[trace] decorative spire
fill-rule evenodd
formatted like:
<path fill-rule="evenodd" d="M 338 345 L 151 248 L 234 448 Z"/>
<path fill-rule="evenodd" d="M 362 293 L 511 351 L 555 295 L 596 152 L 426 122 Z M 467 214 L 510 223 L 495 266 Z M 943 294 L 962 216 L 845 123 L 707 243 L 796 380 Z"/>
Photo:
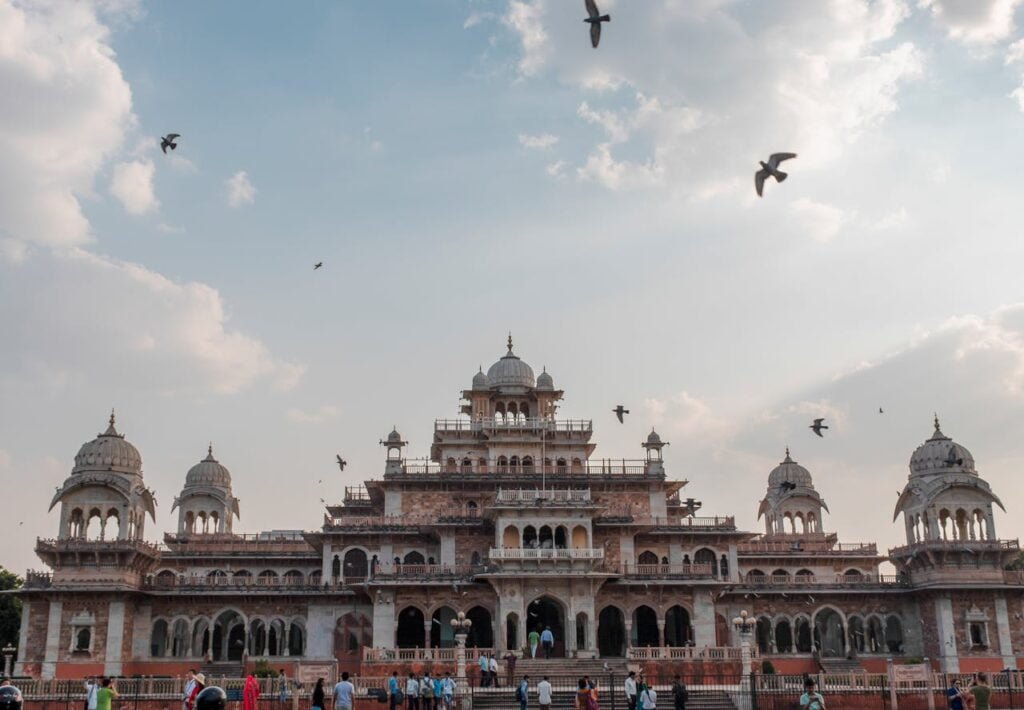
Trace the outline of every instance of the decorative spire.
<path fill-rule="evenodd" d="M 787 445 L 785 449 L 785 458 L 783 463 L 793 463 L 793 460 L 791 459 L 789 446 Z"/>
<path fill-rule="evenodd" d="M 934 414 L 934 427 L 936 432 L 940 432 L 940 424 L 939 419 L 937 415 L 937 411 Z"/>
<path fill-rule="evenodd" d="M 212 453 L 212 440 L 208 445 L 208 455 L 206 459 L 204 460 L 209 461 L 215 461 L 215 460 Z"/>
<path fill-rule="evenodd" d="M 946 435 L 941 431 L 940 426 L 940 421 L 936 412 L 934 415 L 934 432 L 930 440 L 936 440 L 947 439 Z"/>
<path fill-rule="evenodd" d="M 107 429 L 99 436 L 105 436 L 122 437 L 117 431 L 115 427 L 115 422 L 116 418 L 115 411 L 112 407 L 111 413 L 109 419 L 109 424 Z"/>
<path fill-rule="evenodd" d="M 507 342 L 508 353 L 511 354 L 513 350 L 513 342 L 510 330 L 509 332 Z"/>

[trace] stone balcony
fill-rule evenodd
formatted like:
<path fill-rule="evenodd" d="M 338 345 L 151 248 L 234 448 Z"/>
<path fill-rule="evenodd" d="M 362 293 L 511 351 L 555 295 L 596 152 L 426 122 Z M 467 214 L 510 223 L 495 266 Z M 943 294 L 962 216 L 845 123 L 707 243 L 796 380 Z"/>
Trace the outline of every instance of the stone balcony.
<path fill-rule="evenodd" d="M 557 574 L 595 572 L 603 572 L 604 548 L 491 548 L 489 552 L 488 568 L 499 573 L 532 573 Z"/>
<path fill-rule="evenodd" d="M 589 507 L 595 505 L 589 488 L 563 489 L 517 488 L 513 489 L 501 488 L 496 495 L 496 505 L 500 507 L 515 507 L 551 504 L 558 506 L 581 507 Z"/>
<path fill-rule="evenodd" d="M 801 557 L 810 556 L 833 557 L 874 557 L 878 555 L 877 545 L 873 543 L 839 543 L 826 540 L 812 540 L 774 541 L 756 540 L 739 544 L 737 548 L 740 557 L 775 557 L 779 556 L 788 557 L 792 556 Z"/>
<path fill-rule="evenodd" d="M 435 419 L 435 433 L 448 436 L 464 434 L 474 435 L 478 433 L 491 435 L 505 433 L 557 433 L 561 432 L 591 435 L 593 431 L 592 420 L 560 420 L 537 417 L 522 417 L 515 419 Z"/>

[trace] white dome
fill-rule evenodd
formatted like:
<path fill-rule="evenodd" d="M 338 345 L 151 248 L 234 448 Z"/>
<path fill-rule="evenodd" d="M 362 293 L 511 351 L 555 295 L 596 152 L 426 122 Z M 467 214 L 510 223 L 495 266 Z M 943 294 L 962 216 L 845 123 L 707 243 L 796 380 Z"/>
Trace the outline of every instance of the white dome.
<path fill-rule="evenodd" d="M 82 445 L 75 458 L 75 465 L 72 471 L 72 475 L 87 472 L 98 472 L 112 471 L 141 476 L 141 457 L 137 449 L 130 443 L 125 440 L 123 435 L 119 434 L 115 427 L 115 418 L 112 411 L 107 430 L 95 439 Z"/>
<path fill-rule="evenodd" d="M 511 336 L 509 336 L 507 353 L 489 368 L 487 375 L 491 387 L 518 387 L 535 388 L 535 377 L 532 368 L 513 353 Z"/>
<path fill-rule="evenodd" d="M 799 486 L 813 489 L 813 482 L 811 474 L 808 470 L 791 459 L 788 448 L 787 447 L 785 459 L 774 469 L 770 472 L 768 484 L 770 489 L 779 487 L 784 482 L 790 482 Z"/>
<path fill-rule="evenodd" d="M 490 381 L 487 375 L 484 374 L 481 367 L 479 371 L 474 376 L 472 382 L 472 389 L 476 391 L 489 389 L 490 385 Z"/>
<path fill-rule="evenodd" d="M 391 444 L 403 444 L 401 433 L 397 432 L 397 428 L 393 428 L 392 432 L 389 433 L 386 440 L 386 443 Z"/>
<path fill-rule="evenodd" d="M 543 390 L 550 391 L 554 389 L 553 377 L 548 372 L 547 374 L 546 367 L 536 380 L 536 388 L 539 390 Z"/>
<path fill-rule="evenodd" d="M 958 444 L 941 432 L 937 416 L 934 422 L 934 431 L 931 437 L 921 445 L 913 452 L 909 464 L 911 475 L 920 475 L 959 472 L 971 473 L 976 475 L 975 464 L 972 454 L 964 447 Z"/>
<path fill-rule="evenodd" d="M 662 441 L 660 437 L 652 427 L 652 430 L 648 436 L 646 441 L 646 445 L 650 446 L 654 446 L 661 445 Z"/>
<path fill-rule="evenodd" d="M 231 488 L 231 478 L 229 470 L 218 462 L 212 455 L 212 444 L 208 450 L 208 456 L 189 469 L 186 478 L 186 486 L 213 485 Z"/>

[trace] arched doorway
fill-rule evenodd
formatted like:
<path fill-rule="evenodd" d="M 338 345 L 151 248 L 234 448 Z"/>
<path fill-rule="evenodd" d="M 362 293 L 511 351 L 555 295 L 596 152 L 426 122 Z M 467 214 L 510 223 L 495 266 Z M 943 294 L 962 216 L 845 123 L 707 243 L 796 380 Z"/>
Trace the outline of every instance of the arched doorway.
<path fill-rule="evenodd" d="M 846 634 L 842 618 L 834 609 L 826 608 L 818 612 L 814 619 L 814 640 L 817 647 L 823 657 L 844 657 L 846 648 L 845 640 Z"/>
<path fill-rule="evenodd" d="M 212 652 L 214 661 L 236 661 L 241 660 L 243 656 L 246 634 L 245 623 L 241 615 L 232 610 L 221 613 L 214 622 Z"/>
<path fill-rule="evenodd" d="M 432 615 L 430 638 L 431 648 L 449 648 L 455 645 L 454 631 L 451 625 L 451 621 L 456 617 L 456 612 L 450 607 L 444 606 L 435 610 Z"/>
<path fill-rule="evenodd" d="M 519 649 L 518 636 L 518 632 L 519 618 L 517 614 L 513 613 L 509 613 L 506 618 L 506 649 L 514 651 Z"/>
<path fill-rule="evenodd" d="M 598 649 L 601 657 L 624 657 L 626 652 L 626 639 L 624 617 L 622 611 L 614 606 L 608 606 L 601 610 L 598 620 Z"/>
<path fill-rule="evenodd" d="M 424 614 L 419 608 L 410 606 L 400 610 L 396 635 L 396 647 L 401 648 L 423 648 L 425 643 L 424 620 Z"/>
<path fill-rule="evenodd" d="M 373 646 L 372 623 L 368 617 L 361 613 L 349 612 L 338 619 L 334 634 L 334 655 L 340 664 L 350 665 L 360 661 L 361 648 Z"/>
<path fill-rule="evenodd" d="M 665 634 L 665 645 L 672 647 L 680 647 L 688 645 L 691 639 L 691 631 L 690 616 L 688 610 L 681 606 L 677 605 L 670 608 L 666 613 Z"/>
<path fill-rule="evenodd" d="M 480 606 L 476 606 L 467 611 L 467 617 L 473 622 L 467 637 L 467 647 L 474 648 L 494 648 L 494 637 L 492 616 L 490 611 Z"/>
<path fill-rule="evenodd" d="M 554 644 L 552 655 L 556 657 L 564 657 L 566 644 L 564 616 L 561 604 L 548 597 L 540 597 L 529 604 L 527 608 L 527 627 L 528 631 L 536 630 L 540 634 L 546 628 L 550 629 L 554 637 Z M 537 653 L 541 653 L 543 649 L 539 649 Z"/>
<path fill-rule="evenodd" d="M 347 551 L 344 556 L 343 566 L 342 570 L 343 578 L 347 581 L 361 581 L 366 579 L 368 575 L 368 560 L 366 552 L 358 548 L 354 548 Z"/>
<path fill-rule="evenodd" d="M 643 605 L 636 608 L 633 613 L 633 621 L 631 633 L 631 643 L 633 647 L 656 647 L 660 646 L 659 632 L 656 612 L 649 606 Z"/>

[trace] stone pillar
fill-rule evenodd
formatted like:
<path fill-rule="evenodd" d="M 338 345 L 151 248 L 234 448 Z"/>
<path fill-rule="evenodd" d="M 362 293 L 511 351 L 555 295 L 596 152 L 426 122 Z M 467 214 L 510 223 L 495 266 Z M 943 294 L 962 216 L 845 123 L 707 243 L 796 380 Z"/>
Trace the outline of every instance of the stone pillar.
<path fill-rule="evenodd" d="M 60 648 L 60 632 L 62 617 L 62 601 L 50 601 L 49 606 L 44 657 L 41 670 L 42 679 L 54 679 Z M 27 647 L 23 646 L 20 650 L 23 654 Z"/>
<path fill-rule="evenodd" d="M 1008 606 L 1005 597 L 999 596 L 995 598 L 996 623 L 1000 652 L 1003 658 L 1003 668 L 1016 668 L 1016 662 L 1012 646 L 1012 639 L 1010 629 Z"/>
<path fill-rule="evenodd" d="M 658 636 L 658 646 L 662 647 L 666 646 L 665 633 L 665 627 L 666 623 L 664 618 L 658 618 L 657 622 Z"/>
<path fill-rule="evenodd" d="M 373 612 L 373 629 L 374 647 L 392 649 L 396 647 L 396 640 L 395 636 L 396 630 L 396 612 L 393 594 L 389 592 L 380 591 L 374 601 Z"/>
<path fill-rule="evenodd" d="M 33 605 L 28 599 L 23 601 L 21 613 L 18 648 L 18 656 L 17 661 L 14 665 L 14 675 L 21 676 L 25 674 L 24 669 L 24 664 L 27 658 L 28 650 L 28 633 Z"/>
<path fill-rule="evenodd" d="M 431 649 L 431 638 L 432 617 L 425 617 L 424 628 L 424 643 L 423 645 L 424 649 Z"/>
<path fill-rule="evenodd" d="M 322 576 L 322 582 L 326 584 L 332 581 L 333 548 L 331 543 L 325 542 L 323 547 Z"/>
<path fill-rule="evenodd" d="M 692 620 L 694 645 L 698 647 L 709 646 L 716 646 L 716 640 L 715 605 L 710 591 L 698 589 L 694 591 L 693 604 L 693 616 Z"/>
<path fill-rule="evenodd" d="M 628 654 L 628 649 L 632 647 L 633 640 L 632 639 L 632 630 L 633 624 L 632 615 L 627 614 L 624 619 L 625 633 L 625 639 L 627 650 L 627 656 Z"/>
<path fill-rule="evenodd" d="M 990 505 L 985 515 L 986 517 L 986 529 L 987 535 L 986 539 L 993 540 L 998 539 L 996 533 L 993 513 Z"/>
<path fill-rule="evenodd" d="M 938 642 L 940 672 L 959 673 L 959 660 L 957 652 L 956 631 L 952 610 L 952 603 L 949 595 L 936 598 L 936 626 Z"/>
<path fill-rule="evenodd" d="M 576 654 L 572 653 L 577 651 L 576 638 L 576 620 L 574 615 L 570 613 L 567 617 L 565 626 L 566 630 L 565 647 L 567 657 L 572 657 Z"/>
<path fill-rule="evenodd" d="M 439 564 L 444 565 L 454 565 L 456 561 L 455 550 L 455 538 L 454 534 L 448 533 L 443 533 L 440 538 L 440 555 Z"/>
<path fill-rule="evenodd" d="M 620 538 L 620 563 L 631 568 L 635 567 L 636 563 L 636 558 L 634 546 L 634 539 L 632 535 L 623 534 Z"/>
<path fill-rule="evenodd" d="M 672 568 L 679 569 L 683 563 L 683 553 L 681 545 L 671 545 L 669 549 L 669 563 Z"/>
<path fill-rule="evenodd" d="M 283 621 L 283 627 L 281 649 L 281 656 L 290 656 L 289 647 L 290 623 L 287 621 Z M 227 643 L 225 643 L 225 653 L 224 658 L 227 659 Z"/>
<path fill-rule="evenodd" d="M 108 617 L 106 647 L 106 657 L 104 667 L 104 675 L 122 675 L 122 653 L 124 637 L 125 617 L 125 601 L 110 601 L 108 608 Z"/>
<path fill-rule="evenodd" d="M 729 580 L 738 583 L 740 580 L 740 572 L 738 562 L 738 551 L 736 543 L 729 544 L 728 556 L 729 566 Z"/>
<path fill-rule="evenodd" d="M 132 643 L 131 658 L 136 661 L 150 658 L 151 649 L 149 644 L 152 625 L 152 609 L 149 603 L 137 605 L 133 616 L 132 633 Z M 168 626 L 168 643 L 166 655 L 170 656 L 173 645 L 173 622 Z"/>
<path fill-rule="evenodd" d="M 310 604 L 307 613 L 307 622 L 306 631 L 307 635 L 306 652 L 307 658 L 333 660 L 334 632 L 336 626 L 335 607 L 328 604 Z M 337 609 L 338 615 L 343 614 L 351 609 Z"/>

